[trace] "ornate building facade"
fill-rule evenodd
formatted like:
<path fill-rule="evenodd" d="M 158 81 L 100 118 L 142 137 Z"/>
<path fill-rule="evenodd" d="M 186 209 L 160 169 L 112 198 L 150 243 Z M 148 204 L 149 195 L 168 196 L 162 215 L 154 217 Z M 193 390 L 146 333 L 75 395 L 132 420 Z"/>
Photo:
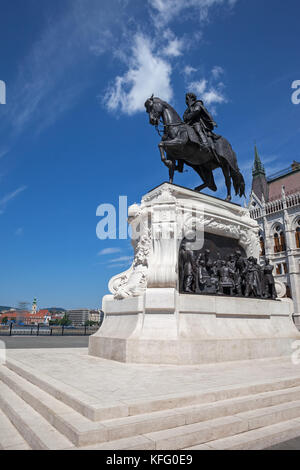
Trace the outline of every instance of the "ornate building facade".
<path fill-rule="evenodd" d="M 249 204 L 250 214 L 260 225 L 260 243 L 261 249 L 260 256 L 262 261 L 268 258 L 274 267 L 274 276 L 286 287 L 286 296 L 292 298 L 294 303 L 294 322 L 300 330 L 300 163 L 294 161 L 290 167 L 271 176 L 267 177 L 256 147 L 255 148 L 255 157 L 253 169 L 252 189 Z"/>

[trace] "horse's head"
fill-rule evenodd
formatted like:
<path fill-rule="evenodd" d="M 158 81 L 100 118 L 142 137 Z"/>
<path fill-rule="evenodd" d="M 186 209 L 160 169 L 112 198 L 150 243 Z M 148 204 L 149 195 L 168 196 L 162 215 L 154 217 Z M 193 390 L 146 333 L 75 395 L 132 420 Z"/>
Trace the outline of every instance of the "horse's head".
<path fill-rule="evenodd" d="M 155 97 L 152 95 L 145 103 L 146 112 L 149 114 L 149 121 L 151 125 L 153 125 L 157 126 L 159 123 L 160 118 L 163 112 L 164 106 L 163 101 L 159 98 Z"/>

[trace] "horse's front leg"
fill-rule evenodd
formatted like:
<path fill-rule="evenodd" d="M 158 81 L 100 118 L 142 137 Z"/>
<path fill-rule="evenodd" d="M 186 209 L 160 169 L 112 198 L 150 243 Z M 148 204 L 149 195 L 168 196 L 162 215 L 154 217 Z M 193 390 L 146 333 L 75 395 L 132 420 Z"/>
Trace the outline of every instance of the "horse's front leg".
<path fill-rule="evenodd" d="M 171 161 L 172 165 L 169 168 L 169 181 L 172 185 L 173 183 L 174 174 L 176 166 L 175 161 Z"/>
<path fill-rule="evenodd" d="M 165 152 L 164 151 L 164 147 L 162 142 L 160 142 L 158 146 L 161 158 L 161 160 L 164 164 L 166 160 Z"/>
<path fill-rule="evenodd" d="M 161 159 L 161 160 L 171 171 L 172 165 L 173 167 L 173 163 L 172 161 L 167 159 L 165 154 L 164 143 L 161 142 L 158 146 L 159 148 Z"/>

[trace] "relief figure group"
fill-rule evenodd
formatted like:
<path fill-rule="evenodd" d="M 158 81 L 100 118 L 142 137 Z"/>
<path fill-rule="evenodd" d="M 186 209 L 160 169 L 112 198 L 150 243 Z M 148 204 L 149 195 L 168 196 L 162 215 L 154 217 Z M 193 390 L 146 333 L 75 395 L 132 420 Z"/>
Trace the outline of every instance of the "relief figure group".
<path fill-rule="evenodd" d="M 275 283 L 273 273 L 273 267 L 266 258 L 264 266 L 260 266 L 257 259 L 253 257 L 246 258 L 242 256 L 241 251 L 237 249 L 233 254 L 221 257 L 220 253 L 217 253 L 217 259 L 213 260 L 209 249 L 199 254 L 191 250 L 183 243 L 180 249 L 179 256 L 179 281 L 181 293 L 198 294 L 225 295 L 244 297 L 251 297 L 267 299 L 276 299 Z"/>

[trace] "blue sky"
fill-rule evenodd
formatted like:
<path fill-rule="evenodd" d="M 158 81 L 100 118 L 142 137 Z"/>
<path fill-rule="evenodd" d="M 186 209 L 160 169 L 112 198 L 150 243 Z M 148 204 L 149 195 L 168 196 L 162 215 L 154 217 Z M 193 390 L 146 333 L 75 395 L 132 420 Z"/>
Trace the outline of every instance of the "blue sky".
<path fill-rule="evenodd" d="M 299 22 L 300 6 L 298 0 L 134 0 L 1 0 L 2 24 L 0 34 L 1 67 L 0 77 L 7 85 L 7 104 L 0 106 L 1 121 L 0 136 L 0 305 L 12 305 L 38 297 L 39 307 L 61 306 L 66 308 L 99 307 L 110 277 L 128 268 L 132 251 L 129 240 L 99 240 L 96 236 L 96 210 L 99 204 L 110 203 L 117 207 L 119 195 L 127 195 L 129 204 L 140 201 L 143 194 L 167 179 L 167 169 L 161 164 L 157 148 L 158 136 L 148 122 L 142 103 L 153 93 L 170 102 L 181 115 L 185 110 L 185 91 L 194 91 L 203 98 L 219 126 L 217 131 L 231 142 L 250 190 L 254 140 L 269 174 L 286 167 L 295 159 L 299 161 L 300 107 L 291 103 L 292 81 L 300 79 L 299 60 Z M 192 187 L 199 184 L 198 176 L 190 171 L 175 177 L 175 183 Z M 216 171 L 219 197 L 224 197 L 225 189 L 220 172 Z"/>

